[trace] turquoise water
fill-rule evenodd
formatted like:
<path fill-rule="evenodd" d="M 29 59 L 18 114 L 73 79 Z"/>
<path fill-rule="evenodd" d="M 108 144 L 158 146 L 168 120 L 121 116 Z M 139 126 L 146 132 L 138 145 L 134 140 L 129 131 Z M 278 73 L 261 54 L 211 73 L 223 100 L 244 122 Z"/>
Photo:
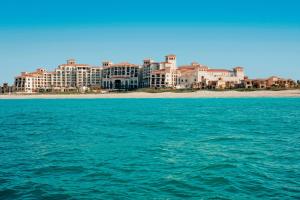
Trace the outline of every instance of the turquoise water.
<path fill-rule="evenodd" d="M 142 99 L 46 100 L 0 100 L 0 199 L 173 199 L 273 199 L 300 199 L 300 99 L 294 98 L 256 98 L 252 99 Z"/>

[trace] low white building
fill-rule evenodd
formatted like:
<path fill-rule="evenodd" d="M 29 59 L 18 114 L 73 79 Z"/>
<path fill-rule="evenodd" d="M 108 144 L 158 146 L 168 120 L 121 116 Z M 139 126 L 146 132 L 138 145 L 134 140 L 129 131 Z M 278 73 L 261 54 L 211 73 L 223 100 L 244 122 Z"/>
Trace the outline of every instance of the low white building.
<path fill-rule="evenodd" d="M 205 66 L 200 66 L 198 67 L 197 80 L 197 84 L 205 87 L 212 88 L 223 88 L 236 87 L 236 86 L 241 84 L 245 77 L 244 70 L 242 67 L 236 67 L 231 70 L 221 69 L 211 69 Z"/>
<path fill-rule="evenodd" d="M 183 66 L 179 67 L 177 71 L 178 77 L 178 79 L 176 87 L 177 89 L 192 88 L 194 85 L 196 83 L 202 80 L 198 80 L 198 67 L 193 64 L 190 66 Z"/>

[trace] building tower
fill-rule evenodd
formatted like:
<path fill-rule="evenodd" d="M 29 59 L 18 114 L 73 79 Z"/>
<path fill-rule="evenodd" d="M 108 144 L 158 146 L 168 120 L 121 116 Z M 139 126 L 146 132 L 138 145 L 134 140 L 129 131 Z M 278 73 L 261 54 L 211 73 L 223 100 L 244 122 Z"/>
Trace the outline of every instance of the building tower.
<path fill-rule="evenodd" d="M 67 59 L 67 64 L 70 65 L 74 65 L 76 62 L 76 60 L 74 59 L 69 59 L 68 61 Z"/>
<path fill-rule="evenodd" d="M 233 70 L 236 77 L 241 78 L 239 79 L 244 79 L 245 74 L 244 73 L 244 69 L 241 67 L 235 67 Z"/>
<path fill-rule="evenodd" d="M 176 69 L 177 66 L 176 61 L 176 55 L 167 55 L 166 57 L 165 55 L 166 61 L 166 62 L 171 64 L 171 68 L 174 69 Z"/>
<path fill-rule="evenodd" d="M 111 66 L 113 63 L 110 61 L 104 61 L 103 63 L 102 61 L 102 66 L 105 67 Z"/>

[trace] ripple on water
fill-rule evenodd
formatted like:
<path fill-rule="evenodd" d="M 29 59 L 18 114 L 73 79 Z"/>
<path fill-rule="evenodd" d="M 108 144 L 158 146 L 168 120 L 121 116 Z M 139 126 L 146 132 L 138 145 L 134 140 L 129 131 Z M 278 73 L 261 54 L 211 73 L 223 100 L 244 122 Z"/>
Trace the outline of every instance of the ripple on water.
<path fill-rule="evenodd" d="M 202 170 L 206 171 L 217 170 L 232 169 L 237 168 L 237 165 L 232 164 L 228 163 L 213 163 L 215 164 L 210 164 L 202 168 Z"/>
<path fill-rule="evenodd" d="M 40 176 L 40 175 L 59 174 L 74 174 L 83 173 L 86 169 L 84 167 L 80 166 L 46 166 L 44 167 L 34 168 L 33 171 L 34 174 Z"/>
<path fill-rule="evenodd" d="M 250 99 L 124 99 L 110 100 L 106 99 L 88 100 L 40 100 L 0 101 L 0 200 L 5 199 L 184 199 L 298 199 L 300 191 L 300 164 L 299 160 L 300 144 L 300 99 L 256 98 Z"/>
<path fill-rule="evenodd" d="M 0 189 L 0 199 L 4 199 L 2 200 L 9 199 L 18 199 L 16 198 L 20 197 L 20 195 L 18 191 L 13 189 Z"/>

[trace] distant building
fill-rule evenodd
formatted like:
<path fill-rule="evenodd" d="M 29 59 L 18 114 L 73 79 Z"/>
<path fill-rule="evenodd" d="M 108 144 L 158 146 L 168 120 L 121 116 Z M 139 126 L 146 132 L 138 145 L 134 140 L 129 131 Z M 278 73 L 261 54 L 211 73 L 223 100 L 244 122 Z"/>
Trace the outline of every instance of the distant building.
<path fill-rule="evenodd" d="M 151 73 L 156 70 L 159 70 L 160 68 L 160 64 L 159 62 L 155 62 L 151 59 L 144 59 L 143 64 L 141 71 L 141 82 L 140 86 L 143 88 L 147 88 L 150 87 L 151 83 Z"/>
<path fill-rule="evenodd" d="M 15 78 L 15 82 L 16 92 L 23 92 L 28 93 L 44 91 L 63 91 L 78 90 L 85 87 L 89 87 L 101 84 L 101 71 L 100 67 L 92 67 L 86 64 L 77 64 L 74 59 L 69 59 L 66 64 L 62 64 L 57 67 L 54 72 L 48 72 L 42 68 L 37 69 L 35 72 L 27 73 L 29 72 L 23 72 Z"/>
<path fill-rule="evenodd" d="M 9 94 L 14 92 L 15 90 L 14 86 L 10 86 L 8 83 L 4 83 L 1 87 L 0 85 L 0 94 Z"/>
<path fill-rule="evenodd" d="M 286 79 L 274 76 L 273 76 L 266 79 L 247 79 L 249 78 L 244 79 L 242 83 L 244 88 L 251 88 L 262 89 L 279 88 L 294 88 L 297 86 L 296 82 L 290 79 Z"/>
<path fill-rule="evenodd" d="M 286 79 L 274 76 L 273 76 L 267 79 L 267 87 L 271 87 L 284 88 L 293 88 L 297 86 L 297 83 L 291 79 Z"/>
<path fill-rule="evenodd" d="M 54 71 L 49 72 L 42 68 L 38 68 L 35 72 L 23 72 L 15 78 L 14 88 L 11 88 L 10 91 L 26 93 L 39 92 L 58 91 L 62 92 L 69 91 L 74 91 L 83 92 L 88 90 L 97 91 L 101 89 L 114 90 L 130 90 L 140 88 L 163 88 L 186 89 L 190 88 L 197 89 L 215 89 L 250 88 L 261 88 L 261 89 L 274 87 L 283 88 L 289 88 L 296 87 L 297 84 L 291 79 L 285 79 L 273 76 L 267 79 L 249 79 L 245 74 L 243 67 L 235 67 L 230 70 L 226 69 L 213 69 L 201 64 L 194 62 L 188 65 L 177 66 L 177 59 L 176 55 L 171 54 L 166 56 L 164 62 L 156 62 L 150 58 L 144 59 L 142 65 L 132 64 L 125 62 L 114 64 L 109 61 L 102 62 L 102 66 L 93 67 L 87 64 L 79 64 L 73 59 L 69 59 L 66 64 L 60 64 Z M 0 88 L 2 93 L 8 91 L 7 86 Z"/>
<path fill-rule="evenodd" d="M 210 69 L 206 66 L 194 62 L 190 65 L 181 66 L 177 67 L 176 62 L 176 55 L 167 55 L 165 61 L 159 64 L 154 62 L 150 59 L 144 60 L 143 71 L 143 87 L 161 88 L 165 87 L 176 88 L 193 88 L 202 89 L 209 88 L 213 89 L 218 88 L 231 88 L 240 86 L 245 76 L 244 73 L 244 69 L 241 67 L 235 67 L 232 71 L 228 70 L 220 69 Z"/>
<path fill-rule="evenodd" d="M 177 83 L 177 78 L 178 78 L 177 74 L 176 55 L 169 55 L 165 56 L 165 61 L 158 64 L 156 63 L 150 69 L 149 75 L 150 73 L 150 80 L 149 78 L 150 83 L 146 86 L 153 88 L 173 87 L 176 87 Z"/>
<path fill-rule="evenodd" d="M 236 67 L 231 70 L 221 69 L 211 69 L 205 66 L 200 65 L 198 68 L 198 77 L 197 83 L 200 83 L 200 87 L 196 88 L 202 89 L 206 88 L 213 89 L 219 89 L 232 88 L 239 87 L 244 79 L 245 75 L 244 73 L 244 69 L 241 67 Z"/>
<path fill-rule="evenodd" d="M 178 70 L 177 75 L 178 73 L 178 81 L 177 88 L 193 88 L 198 87 L 196 88 L 201 88 L 206 84 L 202 84 L 202 79 L 199 79 L 198 76 L 198 72 L 200 65 L 195 63 L 190 64 L 192 65 L 183 66 L 179 67 Z"/>
<path fill-rule="evenodd" d="M 125 62 L 117 64 L 114 64 L 108 61 L 109 62 L 103 62 L 102 73 L 102 88 L 107 89 L 126 89 L 124 90 L 133 89 L 137 89 L 139 86 L 139 79 L 140 69 L 139 65 L 132 64 Z"/>
<path fill-rule="evenodd" d="M 74 59 L 69 59 L 66 64 L 61 64 L 52 72 L 48 72 L 41 67 L 34 72 L 24 72 L 15 78 L 15 87 L 17 92 L 23 92 L 27 93 L 49 91 L 81 91 L 87 88 L 93 88 L 100 87 L 106 89 L 135 89 L 141 87 L 145 88 L 149 87 L 154 88 L 197 88 L 201 89 L 208 88 L 217 88 L 234 87 L 244 79 L 244 73 L 243 68 L 239 67 L 234 68 L 233 71 L 210 69 L 207 67 L 196 63 L 186 66 L 177 67 L 177 56 L 172 54 L 165 56 L 165 62 L 155 62 L 151 59 L 145 59 L 142 66 L 126 62 L 115 64 L 109 61 L 103 62 L 101 67 L 93 67 L 87 64 L 77 64 Z"/>

